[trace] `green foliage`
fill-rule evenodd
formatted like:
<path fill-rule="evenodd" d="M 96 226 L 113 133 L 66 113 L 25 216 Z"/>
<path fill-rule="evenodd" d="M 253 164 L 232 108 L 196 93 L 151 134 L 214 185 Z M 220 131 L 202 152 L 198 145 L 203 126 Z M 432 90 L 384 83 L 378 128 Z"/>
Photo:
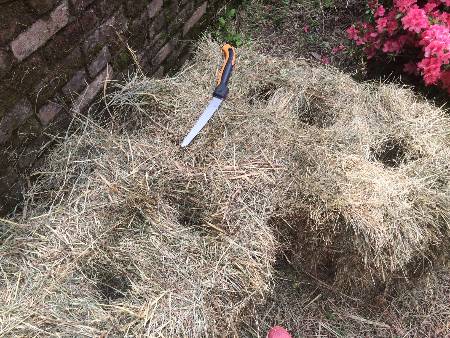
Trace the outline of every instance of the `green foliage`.
<path fill-rule="evenodd" d="M 241 34 L 237 32 L 234 27 L 234 23 L 236 19 L 237 11 L 235 8 L 226 8 L 223 14 L 219 17 L 216 30 L 213 33 L 214 38 L 219 41 L 227 42 L 237 47 L 241 46 L 243 43 L 243 38 Z"/>
<path fill-rule="evenodd" d="M 334 0 L 322 0 L 322 5 L 324 9 L 329 9 L 335 7 Z"/>

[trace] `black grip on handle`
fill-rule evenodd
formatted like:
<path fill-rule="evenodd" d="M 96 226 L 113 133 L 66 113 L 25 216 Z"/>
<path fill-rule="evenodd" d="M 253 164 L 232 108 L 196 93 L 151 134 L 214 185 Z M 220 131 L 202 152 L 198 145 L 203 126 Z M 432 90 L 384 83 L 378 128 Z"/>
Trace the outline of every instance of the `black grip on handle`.
<path fill-rule="evenodd" d="M 226 65 L 225 66 L 222 74 L 221 81 L 217 87 L 215 89 L 213 96 L 220 99 L 225 99 L 227 96 L 229 91 L 228 87 L 228 83 L 232 73 L 233 69 L 233 62 L 235 55 L 234 56 L 234 51 L 233 47 L 228 49 L 229 55 Z"/>

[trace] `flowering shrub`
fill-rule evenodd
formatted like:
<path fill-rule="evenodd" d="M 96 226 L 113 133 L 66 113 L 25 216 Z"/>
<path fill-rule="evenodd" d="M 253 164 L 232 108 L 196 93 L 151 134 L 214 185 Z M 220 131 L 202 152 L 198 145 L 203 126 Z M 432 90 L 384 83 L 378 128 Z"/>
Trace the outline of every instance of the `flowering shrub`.
<path fill-rule="evenodd" d="M 363 47 L 366 54 L 369 59 L 378 55 L 387 54 L 395 56 L 403 56 L 407 61 L 402 68 L 406 73 L 420 75 L 422 76 L 426 85 L 439 85 L 450 92 L 450 16 L 448 12 L 450 5 L 450 0 L 393 0 L 390 5 L 384 5 L 375 0 L 369 3 L 372 19 L 367 22 L 359 22 L 347 29 L 348 37 L 358 45 Z"/>

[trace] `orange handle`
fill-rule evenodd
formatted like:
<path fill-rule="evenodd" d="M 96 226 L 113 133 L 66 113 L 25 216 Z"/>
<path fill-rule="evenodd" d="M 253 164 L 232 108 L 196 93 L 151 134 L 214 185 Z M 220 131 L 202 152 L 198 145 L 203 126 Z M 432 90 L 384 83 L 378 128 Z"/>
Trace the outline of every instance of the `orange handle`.
<path fill-rule="evenodd" d="M 235 65 L 236 57 L 236 53 L 234 47 L 229 44 L 225 44 L 222 48 L 222 52 L 224 56 L 224 62 L 221 68 L 218 73 L 217 84 L 218 85 L 220 85 L 222 81 L 223 74 L 226 67 L 230 58 L 230 54 L 231 54 L 232 54 L 232 58 L 231 63 L 233 67 Z M 230 49 L 232 52 L 230 53 Z"/>
<path fill-rule="evenodd" d="M 214 97 L 224 100 L 228 94 L 228 83 L 232 73 L 235 63 L 236 59 L 236 55 L 235 50 L 230 44 L 226 44 L 222 47 L 222 51 L 225 59 L 223 65 L 218 73 L 217 86 L 213 94 Z"/>

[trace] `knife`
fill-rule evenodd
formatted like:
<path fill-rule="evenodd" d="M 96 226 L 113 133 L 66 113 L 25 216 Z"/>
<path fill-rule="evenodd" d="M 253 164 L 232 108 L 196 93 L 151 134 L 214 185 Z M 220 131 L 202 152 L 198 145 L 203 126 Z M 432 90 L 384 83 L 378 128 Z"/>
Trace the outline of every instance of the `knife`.
<path fill-rule="evenodd" d="M 224 56 L 224 63 L 218 73 L 217 86 L 213 93 L 213 97 L 209 104 L 197 121 L 194 126 L 181 143 L 181 147 L 187 147 L 203 128 L 212 117 L 226 98 L 229 92 L 228 85 L 236 60 L 236 56 L 235 49 L 229 44 L 225 44 L 222 48 L 222 52 Z"/>

